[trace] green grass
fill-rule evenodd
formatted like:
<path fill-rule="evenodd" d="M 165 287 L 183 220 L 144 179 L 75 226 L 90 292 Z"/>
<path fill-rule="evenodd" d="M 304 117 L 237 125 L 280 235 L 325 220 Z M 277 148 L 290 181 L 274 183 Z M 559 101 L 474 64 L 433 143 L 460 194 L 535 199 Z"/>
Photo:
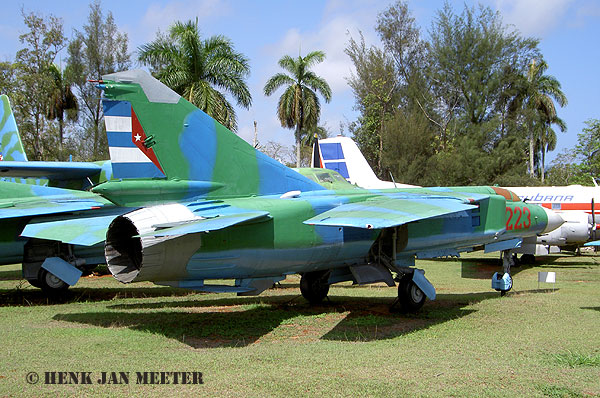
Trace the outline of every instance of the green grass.
<path fill-rule="evenodd" d="M 557 398 L 577 398 L 584 397 L 583 394 L 568 387 L 551 385 L 540 385 L 536 388 L 546 397 Z"/>
<path fill-rule="evenodd" d="M 122 285 L 111 277 L 87 277 L 60 299 L 49 299 L 20 279 L 20 266 L 0 266 L 0 396 L 172 396 L 341 396 L 572 397 L 600 396 L 600 268 L 599 259 L 589 254 L 579 257 L 550 257 L 546 264 L 514 269 L 514 290 L 502 298 L 490 288 L 490 275 L 497 270 L 496 257 L 474 253 L 460 260 L 417 261 L 437 289 L 438 300 L 428 301 L 418 314 L 403 314 L 389 311 L 397 290 L 383 286 L 358 287 L 347 284 L 331 286 L 329 302 L 311 308 L 299 294 L 299 277 L 288 277 L 279 288 L 269 290 L 257 297 L 237 297 L 232 294 L 204 294 L 146 284 Z M 204 385 L 29 385 L 25 379 L 27 372 L 88 371 L 98 378 L 101 372 L 198 371 L 204 374 Z M 537 285 L 537 271 L 548 270 L 557 271 L 557 286 Z"/>
<path fill-rule="evenodd" d="M 567 351 L 566 353 L 554 354 L 553 353 L 553 357 L 557 364 L 568 367 L 572 368 L 584 366 L 600 367 L 600 354 L 583 354 L 583 353 Z"/>

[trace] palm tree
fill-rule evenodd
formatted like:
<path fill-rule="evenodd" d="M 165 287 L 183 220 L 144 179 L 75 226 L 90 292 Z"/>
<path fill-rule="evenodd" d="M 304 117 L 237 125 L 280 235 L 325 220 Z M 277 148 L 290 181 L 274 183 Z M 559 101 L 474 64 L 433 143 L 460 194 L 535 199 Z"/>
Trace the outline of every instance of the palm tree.
<path fill-rule="evenodd" d="M 52 80 L 52 85 L 49 93 L 49 97 L 47 113 L 47 118 L 51 120 L 57 120 L 59 127 L 59 149 L 62 150 L 64 134 L 64 117 L 66 113 L 68 121 L 76 121 L 78 117 L 78 101 L 71 89 L 72 83 L 66 78 L 67 72 L 61 71 L 57 65 L 51 64 L 48 68 L 48 72 Z"/>
<path fill-rule="evenodd" d="M 327 103 L 331 100 L 331 90 L 327 82 L 309 69 L 317 62 L 321 62 L 326 58 L 323 51 L 312 51 L 304 57 L 300 56 L 293 58 L 287 55 L 283 56 L 278 63 L 280 67 L 290 73 L 277 73 L 268 80 L 264 87 L 264 94 L 269 96 L 280 87 L 287 86 L 284 92 L 279 99 L 277 113 L 282 127 L 295 128 L 296 158 L 296 166 L 300 168 L 302 133 L 316 128 L 320 115 L 320 104 L 316 92 L 320 93 Z"/>
<path fill-rule="evenodd" d="M 544 132 L 539 133 L 537 138 L 538 138 L 536 145 L 540 154 L 539 167 L 540 178 L 542 183 L 545 181 L 545 154 L 550 151 L 554 150 L 556 147 L 557 139 L 555 131 L 551 128 L 547 128 Z"/>
<path fill-rule="evenodd" d="M 549 130 L 552 124 L 556 124 L 563 132 L 566 128 L 564 121 L 557 117 L 556 110 L 553 100 L 555 100 L 561 107 L 567 105 L 567 99 L 565 95 L 561 90 L 561 86 L 557 79 L 553 76 L 544 74 L 548 67 L 547 63 L 543 60 L 537 64 L 535 58 L 530 65 L 527 76 L 526 106 L 530 115 L 528 124 L 529 144 L 529 153 L 530 159 L 529 164 L 530 176 L 534 178 L 534 161 L 535 143 L 539 140 L 543 143 L 541 148 L 542 154 L 542 163 L 545 158 L 545 151 L 550 148 L 545 144 L 551 141 Z"/>
<path fill-rule="evenodd" d="M 142 63 L 151 66 L 156 77 L 190 102 L 231 130 L 237 131 L 237 122 L 234 108 L 222 92 L 230 94 L 236 101 L 238 105 L 248 109 L 253 101 L 245 80 L 250 71 L 248 60 L 243 54 L 234 51 L 232 42 L 226 37 L 218 35 L 201 40 L 197 20 L 184 23 L 178 21 L 170 27 L 168 35 L 160 35 L 152 42 L 139 47 L 139 59 Z"/>
<path fill-rule="evenodd" d="M 540 153 L 540 166 L 539 164 L 541 181 L 544 182 L 545 178 L 545 154 L 550 151 L 552 151 L 556 148 L 557 140 L 556 134 L 550 125 L 556 124 L 563 133 L 566 129 L 566 125 L 564 121 L 556 116 L 555 112 L 553 117 L 549 117 L 544 113 L 541 115 L 543 119 L 540 124 L 540 129 L 537 135 L 537 141 L 536 146 Z"/>

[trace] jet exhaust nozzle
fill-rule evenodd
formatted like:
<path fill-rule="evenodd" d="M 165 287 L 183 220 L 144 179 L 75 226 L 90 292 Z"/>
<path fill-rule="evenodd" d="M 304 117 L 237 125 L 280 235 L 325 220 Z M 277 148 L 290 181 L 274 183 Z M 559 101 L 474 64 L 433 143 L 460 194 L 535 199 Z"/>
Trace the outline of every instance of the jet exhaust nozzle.
<path fill-rule="evenodd" d="M 168 204 L 139 209 L 115 218 L 109 227 L 107 233 L 105 247 L 105 256 L 109 270 L 118 281 L 126 283 L 148 280 L 158 281 L 163 280 L 178 279 L 186 272 L 185 267 L 191 255 L 200 245 L 199 235 L 187 238 L 185 244 L 181 244 L 177 239 L 180 235 L 163 236 L 157 237 L 151 234 L 163 225 L 182 222 L 195 218 L 194 214 L 185 206 L 180 204 Z"/>

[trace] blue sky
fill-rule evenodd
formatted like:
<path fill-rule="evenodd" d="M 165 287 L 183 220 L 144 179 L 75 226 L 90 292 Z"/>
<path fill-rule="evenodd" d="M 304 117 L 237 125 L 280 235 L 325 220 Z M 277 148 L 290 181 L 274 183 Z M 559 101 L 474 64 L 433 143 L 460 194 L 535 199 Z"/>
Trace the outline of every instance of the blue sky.
<path fill-rule="evenodd" d="M 345 80 L 352 72 L 352 66 L 344 50 L 350 36 L 356 38 L 361 30 L 368 44 L 379 44 L 378 38 L 373 29 L 378 13 L 387 8 L 391 1 L 364 0 L 292 1 L 180 0 L 176 1 L 120 0 L 102 0 L 103 9 L 112 12 L 119 29 L 127 33 L 130 40 L 130 51 L 135 52 L 138 46 L 154 39 L 158 29 L 165 31 L 172 22 L 198 17 L 203 36 L 222 34 L 232 39 L 236 49 L 250 58 L 251 72 L 248 83 L 253 99 L 251 110 L 238 109 L 239 135 L 251 142 L 254 134 L 253 121 L 258 121 L 258 142 L 276 141 L 288 146 L 293 143 L 293 132 L 281 127 L 276 117 L 276 108 L 279 92 L 268 98 L 261 93 L 267 79 L 280 70 L 276 62 L 284 54 L 296 56 L 300 50 L 303 54 L 318 49 L 326 52 L 327 60 L 314 69 L 328 81 L 333 91 L 332 102 L 322 105 L 321 120 L 334 135 L 340 132 L 340 123 L 345 125 L 356 119 L 353 95 Z M 501 12 L 504 23 L 513 25 L 525 36 L 540 38 L 540 47 L 549 66 L 547 73 L 555 76 L 560 82 L 569 102 L 567 106 L 558 110 L 560 117 L 567 122 L 567 133 L 558 133 L 558 147 L 549 157 L 550 162 L 561 150 L 574 147 L 586 119 L 600 118 L 600 74 L 598 70 L 600 55 L 598 41 L 600 37 L 600 3 L 596 0 L 482 0 L 481 3 Z M 81 29 L 89 12 L 88 1 L 66 1 L 40 2 L 36 0 L 4 1 L 0 18 L 0 33 L 3 38 L 0 48 L 0 61 L 12 60 L 17 50 L 22 47 L 17 37 L 26 31 L 21 18 L 21 6 L 28 12 L 34 11 L 45 15 L 52 14 L 63 19 L 66 36 L 71 38 L 73 29 Z M 437 10 L 443 6 L 443 0 L 410 0 L 409 6 L 423 34 L 427 34 Z M 459 13 L 464 4 L 472 5 L 478 2 L 468 0 L 450 2 Z"/>

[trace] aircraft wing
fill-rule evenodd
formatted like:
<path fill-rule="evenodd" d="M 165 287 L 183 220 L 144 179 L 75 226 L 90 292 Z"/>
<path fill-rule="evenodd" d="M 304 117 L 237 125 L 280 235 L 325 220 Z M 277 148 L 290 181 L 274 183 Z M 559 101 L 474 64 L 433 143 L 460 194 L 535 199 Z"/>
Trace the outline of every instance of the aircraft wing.
<path fill-rule="evenodd" d="M 33 178 L 46 178 L 56 180 L 68 180 L 89 177 L 99 174 L 102 170 L 101 166 L 93 163 L 85 162 L 57 162 L 35 161 L 23 162 L 25 161 L 4 161 L 0 163 L 0 177 Z"/>
<path fill-rule="evenodd" d="M 249 221 L 261 221 L 270 219 L 269 213 L 265 211 L 260 211 L 240 209 L 212 201 L 198 203 L 177 204 L 180 208 L 185 208 L 188 216 L 178 221 L 152 225 L 152 232 L 145 231 L 136 237 L 154 236 L 159 237 L 189 234 L 218 230 Z M 66 243 L 79 245 L 92 246 L 105 240 L 107 231 L 114 219 L 121 215 L 126 217 L 131 213 L 147 211 L 147 208 L 136 209 L 119 207 L 107 214 L 106 210 L 99 214 L 91 214 L 63 220 L 32 220 L 24 229 L 21 235 L 27 237 L 56 240 Z"/>
<path fill-rule="evenodd" d="M 265 211 L 255 211 L 253 212 L 246 212 L 218 215 L 208 218 L 199 217 L 198 219 L 182 222 L 177 225 L 165 224 L 167 225 L 155 225 L 156 231 L 140 235 L 142 236 L 169 236 L 205 232 L 222 229 L 245 222 L 252 221 L 258 221 L 262 219 L 266 220 L 270 218 L 269 213 Z"/>
<path fill-rule="evenodd" d="M 397 226 L 411 222 L 439 216 L 462 212 L 466 210 L 478 208 L 476 205 L 466 203 L 461 199 L 457 198 L 407 197 L 402 199 L 398 198 L 388 198 L 380 200 L 373 200 L 342 205 L 304 221 L 305 224 L 324 226 L 342 226 L 369 229 L 379 229 Z"/>
<path fill-rule="evenodd" d="M 0 181 L 0 219 L 26 217 L 81 211 L 94 209 L 103 207 L 107 205 L 113 205 L 109 201 L 95 194 L 82 191 L 74 191 L 65 189 L 14 183 Z"/>
<path fill-rule="evenodd" d="M 81 217 L 63 220 L 51 221 L 34 221 L 25 226 L 20 236 L 43 239 L 55 240 L 71 244 L 87 246 L 92 246 L 106 240 L 106 231 L 111 223 L 117 215 L 116 214 L 85 217 Z"/>

